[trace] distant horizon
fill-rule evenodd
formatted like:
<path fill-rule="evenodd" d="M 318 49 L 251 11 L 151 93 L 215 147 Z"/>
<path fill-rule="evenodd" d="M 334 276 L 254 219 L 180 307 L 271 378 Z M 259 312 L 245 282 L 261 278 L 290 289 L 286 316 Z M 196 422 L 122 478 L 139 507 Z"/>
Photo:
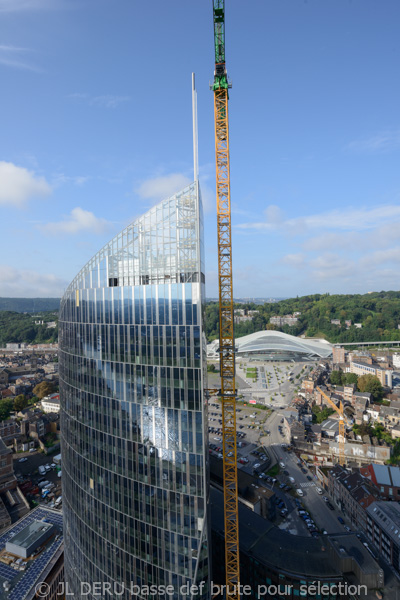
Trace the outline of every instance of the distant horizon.
<path fill-rule="evenodd" d="M 362 292 L 350 292 L 334 293 L 318 291 L 314 292 L 299 294 L 299 293 L 288 296 L 234 296 L 234 301 L 252 302 L 259 301 L 277 301 L 275 302 L 308 296 L 320 295 L 339 296 L 352 296 L 373 294 L 378 293 L 400 292 L 400 290 L 392 289 L 387 289 L 385 290 L 378 290 Z M 0 299 L 14 300 L 61 300 L 63 296 L 41 296 L 37 295 L 33 296 L 17 296 L 15 295 L 9 296 L 1 295 Z M 218 301 L 218 296 L 206 296 L 206 301 Z"/>

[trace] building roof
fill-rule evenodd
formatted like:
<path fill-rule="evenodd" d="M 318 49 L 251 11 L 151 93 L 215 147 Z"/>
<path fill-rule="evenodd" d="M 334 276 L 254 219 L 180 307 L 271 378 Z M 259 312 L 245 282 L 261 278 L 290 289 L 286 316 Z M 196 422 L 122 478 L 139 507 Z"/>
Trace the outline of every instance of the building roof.
<path fill-rule="evenodd" d="M 367 508 L 367 513 L 374 519 L 390 538 L 392 538 L 399 546 L 400 542 L 400 505 L 396 502 L 376 501 Z"/>
<path fill-rule="evenodd" d="M 338 431 L 339 429 L 339 423 L 338 419 L 327 419 L 321 423 L 321 430 L 324 431 Z"/>
<path fill-rule="evenodd" d="M 257 353 L 282 352 L 327 358 L 332 355 L 332 345 L 328 342 L 324 340 L 314 339 L 310 340 L 296 337 L 282 332 L 270 330 L 262 330 L 240 338 L 235 339 L 237 353 Z"/>
<path fill-rule="evenodd" d="M 296 544 L 292 543 L 294 539 L 291 534 L 276 527 L 268 520 L 258 515 L 239 503 L 239 530 L 240 550 L 251 555 L 254 559 L 271 566 L 281 572 L 291 573 L 307 577 L 330 578 L 341 578 L 341 573 L 334 565 L 324 547 L 324 541 L 320 538 L 313 538 L 302 536 L 296 536 Z M 223 534 L 224 514 L 223 494 L 211 487 L 210 494 L 212 529 Z"/>
<path fill-rule="evenodd" d="M 386 465 L 372 464 L 364 468 L 365 475 L 370 477 L 373 482 L 378 485 L 385 485 L 397 487 L 400 487 L 400 467 L 390 466 Z M 368 475 L 365 474 L 368 470 Z"/>
<path fill-rule="evenodd" d="M 290 533 L 275 526 L 268 520 L 263 518 L 242 505 L 239 505 L 239 529 L 240 551 L 251 555 L 253 559 L 271 567 L 280 573 L 289 573 L 297 577 L 325 579 L 341 579 L 343 575 L 342 571 L 335 563 L 327 549 L 329 545 L 336 549 L 340 557 L 344 559 L 343 552 L 347 553 L 346 558 L 352 561 L 352 567 L 355 571 L 355 562 L 364 573 L 376 573 L 379 567 L 369 554 L 355 535 L 341 534 L 315 538 L 300 536 L 295 537 Z M 212 529 L 223 535 L 223 493 L 211 488 L 210 493 L 211 507 Z"/>
<path fill-rule="evenodd" d="M 44 545 L 43 550 L 33 559 L 27 560 L 25 571 L 19 571 L 4 563 L 0 562 L 0 579 L 1 597 L 11 600 L 29 600 L 35 598 L 35 586 L 40 582 L 44 581 L 44 578 L 49 571 L 49 567 L 58 559 L 63 550 L 62 519 L 62 514 L 57 511 L 42 507 L 37 507 L 13 525 L 0 535 L 0 552 L 4 550 L 8 541 L 15 541 L 17 535 L 29 525 L 36 521 L 41 521 L 45 520 L 56 527 L 57 535 L 52 535 Z M 7 581 L 10 585 L 10 591 L 6 593 L 3 589 L 3 584 Z"/>
<path fill-rule="evenodd" d="M 60 404 L 60 400 L 59 396 L 54 398 L 47 397 L 43 398 L 41 402 L 44 403 L 58 405 Z"/>
<path fill-rule="evenodd" d="M 43 534 L 49 532 L 53 528 L 53 524 L 41 521 L 36 521 L 36 520 L 29 523 L 21 530 L 8 541 L 13 544 L 22 548 L 27 548 L 33 544 L 39 539 L 41 538 Z"/>

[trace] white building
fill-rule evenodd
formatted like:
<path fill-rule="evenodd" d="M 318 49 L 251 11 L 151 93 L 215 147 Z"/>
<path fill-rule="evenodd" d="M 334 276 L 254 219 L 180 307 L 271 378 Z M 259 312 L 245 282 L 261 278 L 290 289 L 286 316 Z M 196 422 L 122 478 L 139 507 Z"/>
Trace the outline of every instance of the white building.
<path fill-rule="evenodd" d="M 54 413 L 58 413 L 60 410 L 60 399 L 59 394 L 53 394 L 51 395 L 46 397 L 42 399 L 41 404 L 43 411 L 49 413 L 53 412 Z"/>

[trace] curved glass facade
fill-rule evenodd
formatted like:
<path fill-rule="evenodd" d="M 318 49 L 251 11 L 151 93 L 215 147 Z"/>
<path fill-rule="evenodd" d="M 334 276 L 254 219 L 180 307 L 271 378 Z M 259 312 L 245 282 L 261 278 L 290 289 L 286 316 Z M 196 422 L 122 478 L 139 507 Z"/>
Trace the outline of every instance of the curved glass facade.
<path fill-rule="evenodd" d="M 209 553 L 207 417 L 204 393 L 206 370 L 203 318 L 204 284 L 202 213 L 198 181 L 181 192 L 160 203 L 125 229 L 94 256 L 74 279 L 62 299 L 60 319 L 60 376 L 62 459 L 66 581 L 76 598 L 100 598 L 91 594 L 82 594 L 81 582 L 100 582 L 120 585 L 121 598 L 149 598 L 143 593 L 130 593 L 146 586 L 173 586 L 172 599 L 208 598 Z M 186 594 L 187 586 L 205 581 L 200 593 Z M 100 597 L 118 597 L 111 593 Z"/>

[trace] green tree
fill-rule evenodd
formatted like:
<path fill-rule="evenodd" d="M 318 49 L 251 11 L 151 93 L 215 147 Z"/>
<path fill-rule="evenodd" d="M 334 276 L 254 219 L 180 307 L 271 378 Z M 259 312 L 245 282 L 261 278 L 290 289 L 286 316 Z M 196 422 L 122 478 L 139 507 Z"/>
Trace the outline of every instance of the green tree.
<path fill-rule="evenodd" d="M 13 401 L 9 399 L 4 399 L 0 400 L 0 421 L 2 421 L 6 420 L 10 416 L 11 412 L 13 409 Z"/>
<path fill-rule="evenodd" d="M 46 396 L 54 392 L 54 386 L 51 382 L 44 381 L 37 385 L 34 387 L 33 392 L 40 400 L 42 399 Z"/>
<path fill-rule="evenodd" d="M 28 406 L 28 401 L 23 393 L 14 398 L 14 401 L 13 406 L 15 411 L 19 411 L 22 410 Z"/>
<path fill-rule="evenodd" d="M 313 418 L 313 422 L 316 423 L 321 423 L 325 420 L 332 414 L 336 411 L 335 410 L 331 408 L 327 408 L 321 409 L 321 407 L 317 405 L 312 406 Z"/>
<path fill-rule="evenodd" d="M 358 380 L 358 376 L 354 373 L 344 373 L 343 376 L 343 383 L 348 384 L 357 384 Z"/>
<path fill-rule="evenodd" d="M 343 373 L 344 372 L 335 370 L 331 372 L 330 377 L 330 381 L 332 384 L 333 385 L 341 385 L 343 380 Z"/>
<path fill-rule="evenodd" d="M 358 390 L 361 392 L 368 392 L 372 394 L 374 400 L 381 400 L 383 396 L 383 388 L 378 378 L 371 374 L 367 374 L 359 377 L 357 382 Z"/>

